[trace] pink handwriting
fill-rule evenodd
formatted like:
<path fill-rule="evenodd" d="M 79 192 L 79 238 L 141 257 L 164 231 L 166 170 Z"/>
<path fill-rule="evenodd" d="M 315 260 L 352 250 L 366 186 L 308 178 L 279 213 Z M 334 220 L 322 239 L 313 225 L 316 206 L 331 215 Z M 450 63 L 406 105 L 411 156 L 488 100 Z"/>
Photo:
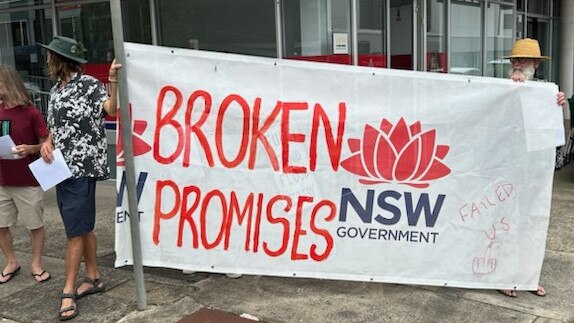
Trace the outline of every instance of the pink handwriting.
<path fill-rule="evenodd" d="M 487 247 L 483 256 L 480 257 L 476 255 L 473 259 L 472 269 L 474 274 L 488 274 L 493 272 L 496 268 L 497 263 L 497 259 L 492 256 L 493 242 L 491 241 Z"/>
<path fill-rule="evenodd" d="M 512 199 L 516 195 L 516 191 L 514 189 L 513 184 L 509 183 L 503 183 L 493 188 L 490 193 L 486 195 L 478 201 L 474 201 L 467 203 L 463 204 L 459 209 L 459 215 L 462 222 L 466 222 L 469 218 L 473 220 L 487 210 L 492 209 L 508 200 Z"/>

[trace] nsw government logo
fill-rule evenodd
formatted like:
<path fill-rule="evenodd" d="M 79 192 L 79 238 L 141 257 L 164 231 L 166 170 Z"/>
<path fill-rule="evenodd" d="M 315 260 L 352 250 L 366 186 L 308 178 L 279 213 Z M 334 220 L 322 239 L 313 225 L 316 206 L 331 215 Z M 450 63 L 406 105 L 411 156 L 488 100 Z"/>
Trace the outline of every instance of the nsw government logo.
<path fill-rule="evenodd" d="M 443 162 L 449 151 L 449 146 L 436 143 L 436 129 L 423 131 L 420 120 L 408 125 L 402 117 L 395 125 L 387 119 L 383 119 L 378 129 L 370 125 L 365 125 L 362 138 L 351 138 L 347 141 L 352 155 L 341 162 L 341 167 L 347 171 L 358 176 L 360 183 L 365 185 L 388 184 L 398 184 L 417 189 L 428 188 L 431 182 L 449 175 L 452 170 Z M 436 243 L 439 232 L 426 231 L 435 227 L 446 195 L 414 191 L 397 191 L 392 189 L 382 190 L 369 189 L 366 191 L 342 187 L 338 221 L 345 224 L 349 218 L 358 219 L 364 224 L 360 226 L 342 226 L 337 229 L 337 235 L 343 238 L 432 243 Z M 425 230 L 417 230 L 420 218 L 424 218 Z M 378 224 L 376 228 L 371 225 Z"/>
<path fill-rule="evenodd" d="M 449 145 L 436 145 L 436 131 L 433 129 L 423 132 L 419 120 L 408 127 L 405 121 L 403 117 L 394 125 L 384 118 L 378 130 L 370 125 L 365 126 L 362 139 L 352 138 L 347 141 L 352 154 L 349 158 L 342 161 L 341 166 L 346 170 L 360 177 L 359 182 L 363 184 L 395 183 L 408 185 L 413 187 L 424 188 L 429 186 L 429 181 L 444 177 L 450 173 L 450 169 L 442 162 L 449 150 Z"/>

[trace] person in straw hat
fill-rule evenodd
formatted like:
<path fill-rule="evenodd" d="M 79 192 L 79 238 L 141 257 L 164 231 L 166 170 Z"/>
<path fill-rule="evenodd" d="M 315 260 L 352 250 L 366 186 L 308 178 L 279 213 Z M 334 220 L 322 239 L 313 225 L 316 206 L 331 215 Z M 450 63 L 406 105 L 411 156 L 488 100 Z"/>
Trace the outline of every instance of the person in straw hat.
<path fill-rule="evenodd" d="M 60 320 L 64 321 L 76 317 L 79 313 L 75 301 L 82 297 L 104 291 L 104 287 L 97 264 L 96 239 L 93 231 L 95 224 L 95 197 L 96 181 L 107 179 L 109 175 L 109 168 L 107 160 L 107 144 L 104 119 L 107 115 L 115 116 L 117 109 L 117 71 L 122 66 L 113 60 L 109 70 L 110 96 L 101 82 L 91 76 L 82 73 L 82 64 L 87 62 L 83 56 L 84 50 L 82 44 L 71 38 L 56 35 L 49 45 L 38 44 L 47 50 L 47 68 L 48 76 L 57 83 L 50 90 L 47 121 L 50 133 L 40 150 L 42 158 L 49 163 L 54 159 L 53 149 L 59 149 L 73 176 L 56 186 L 57 201 L 67 236 L 66 265 L 66 278 L 64 287 L 60 296 L 61 302 L 58 314 Z M 76 281 L 82 259 L 85 261 L 86 276 L 80 285 L 76 287 Z"/>
<path fill-rule="evenodd" d="M 525 38 L 527 39 L 518 39 L 513 46 L 511 54 L 512 55 L 504 57 L 511 60 L 512 68 L 510 71 L 510 78 L 517 82 L 522 82 L 531 80 L 535 80 L 535 73 L 542 60 L 549 60 L 550 58 L 546 56 L 542 56 L 539 44 L 537 40 Z M 566 105 L 565 95 L 562 91 L 557 94 L 557 104 L 563 107 Z M 536 290 L 531 292 L 535 295 L 543 297 L 546 296 L 546 291 L 540 284 Z M 500 292 L 509 297 L 516 297 L 517 295 L 515 290 L 500 290 Z M 568 115 L 564 114 L 565 128 L 569 130 L 570 126 L 569 121 L 570 117 L 568 112 Z M 567 120 L 569 124 L 565 124 Z"/>
<path fill-rule="evenodd" d="M 527 38 L 518 40 L 514 45 L 510 56 L 504 58 L 509 58 L 512 64 L 512 68 L 510 71 L 510 78 L 515 81 L 522 82 L 530 80 L 535 80 L 535 73 L 542 60 L 549 60 L 550 58 L 546 56 L 542 56 L 539 44 L 537 40 Z M 571 127 L 570 116 L 570 110 L 566 100 L 564 92 L 559 92 L 557 96 L 557 102 L 563 109 L 563 115 L 566 139 L 567 140 L 569 136 L 569 131 Z M 564 166 L 563 155 L 564 146 L 557 149 L 555 170 L 559 170 Z"/>

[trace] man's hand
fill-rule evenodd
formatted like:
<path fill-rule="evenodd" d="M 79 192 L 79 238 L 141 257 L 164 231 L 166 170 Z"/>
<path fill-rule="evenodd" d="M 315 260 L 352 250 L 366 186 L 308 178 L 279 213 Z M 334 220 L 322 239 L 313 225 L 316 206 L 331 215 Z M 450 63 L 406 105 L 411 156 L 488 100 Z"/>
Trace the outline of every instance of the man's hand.
<path fill-rule="evenodd" d="M 557 103 L 560 107 L 561 106 L 565 105 L 566 102 L 565 93 L 560 91 L 557 95 Z"/>
<path fill-rule="evenodd" d="M 109 73 L 108 77 L 110 82 L 117 82 L 117 72 L 122 66 L 121 64 L 117 63 L 115 58 L 114 58 L 110 66 Z"/>
<path fill-rule="evenodd" d="M 19 145 L 12 148 L 12 153 L 15 155 L 22 157 L 30 155 L 37 154 L 39 150 L 37 145 L 33 145 L 21 144 L 23 145 Z"/>
<path fill-rule="evenodd" d="M 48 163 L 51 163 L 53 159 L 53 146 L 51 142 L 51 140 L 46 140 L 41 144 L 40 153 L 41 156 L 44 161 Z"/>
<path fill-rule="evenodd" d="M 514 71 L 511 76 L 511 79 L 516 82 L 524 82 L 526 81 L 526 77 L 525 74 L 520 71 L 516 70 L 518 71 Z"/>

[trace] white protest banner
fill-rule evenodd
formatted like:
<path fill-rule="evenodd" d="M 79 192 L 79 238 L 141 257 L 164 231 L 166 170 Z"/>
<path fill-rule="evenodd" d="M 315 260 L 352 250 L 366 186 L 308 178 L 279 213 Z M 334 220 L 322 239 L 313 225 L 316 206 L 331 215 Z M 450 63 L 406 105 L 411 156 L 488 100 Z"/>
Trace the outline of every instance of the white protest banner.
<path fill-rule="evenodd" d="M 300 62 L 133 44 L 127 43 L 125 61 L 130 97 L 143 265 L 203 271 L 466 287 L 536 289 L 543 261 L 550 206 L 556 136 L 562 126 L 561 111 L 556 105 L 557 86 L 543 83 L 515 83 L 509 80 Z M 120 142 L 116 237 L 116 266 L 132 264 L 130 232 Z"/>

